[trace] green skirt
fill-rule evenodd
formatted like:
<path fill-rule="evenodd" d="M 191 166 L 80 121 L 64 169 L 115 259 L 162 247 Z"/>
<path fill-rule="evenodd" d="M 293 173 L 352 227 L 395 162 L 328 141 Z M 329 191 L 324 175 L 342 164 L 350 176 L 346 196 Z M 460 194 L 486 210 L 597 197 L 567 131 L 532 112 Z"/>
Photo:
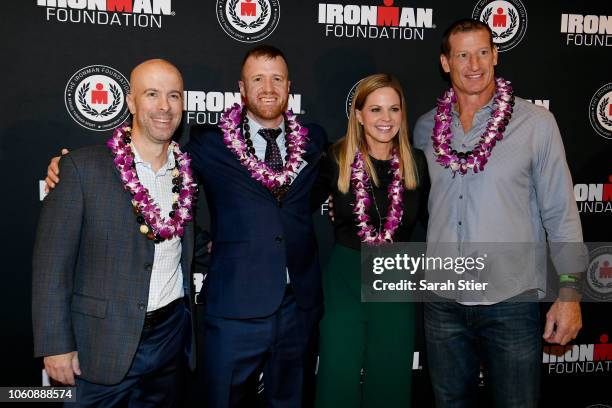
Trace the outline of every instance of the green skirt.
<path fill-rule="evenodd" d="M 320 354 L 315 407 L 320 408 L 334 407 L 365 408 L 385 406 L 385 408 L 410 407 L 412 362 L 414 349 L 415 306 L 411 303 L 361 303 L 360 252 L 340 245 L 335 245 L 327 267 L 323 273 L 323 286 L 325 313 L 320 325 Z"/>

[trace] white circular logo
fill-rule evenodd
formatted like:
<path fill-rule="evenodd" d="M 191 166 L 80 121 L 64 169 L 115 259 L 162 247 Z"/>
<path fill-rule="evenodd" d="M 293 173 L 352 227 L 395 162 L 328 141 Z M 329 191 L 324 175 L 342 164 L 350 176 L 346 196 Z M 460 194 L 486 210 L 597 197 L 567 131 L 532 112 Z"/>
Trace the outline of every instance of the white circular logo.
<path fill-rule="evenodd" d="M 590 261 L 586 276 L 586 285 L 587 293 L 593 298 L 602 301 L 606 301 L 612 299 L 612 247 L 608 246 L 602 246 L 590 252 Z"/>
<path fill-rule="evenodd" d="M 357 87 L 361 81 L 362 80 L 359 80 L 352 86 L 347 95 L 345 106 L 345 110 L 347 118 L 350 116 L 350 108 L 351 108 L 355 92 Z"/>
<path fill-rule="evenodd" d="M 596 91 L 589 104 L 589 117 L 591 125 L 598 134 L 608 139 L 612 139 L 612 83 L 608 83 Z"/>
<path fill-rule="evenodd" d="M 65 104 L 69 114 L 79 125 L 90 130 L 103 131 L 113 129 L 123 123 L 129 115 L 129 111 L 126 100 L 126 96 L 129 91 L 129 81 L 118 71 L 111 67 L 100 65 L 91 65 L 78 70 L 69 80 L 65 89 Z"/>
<path fill-rule="evenodd" d="M 487 24 L 491 28 L 493 36 L 493 41 L 501 52 L 509 50 L 515 47 L 523 38 L 526 32 L 527 26 L 527 16 L 525 7 L 520 0 L 512 0 L 508 1 L 498 0 L 493 1 L 489 0 L 480 0 L 475 7 L 472 14 L 472 18 L 479 20 Z"/>
<path fill-rule="evenodd" d="M 278 24 L 280 17 L 280 7 L 279 0 L 217 0 L 216 11 L 219 23 L 226 34 L 238 41 L 251 43 L 260 41 L 268 37 L 275 29 Z"/>

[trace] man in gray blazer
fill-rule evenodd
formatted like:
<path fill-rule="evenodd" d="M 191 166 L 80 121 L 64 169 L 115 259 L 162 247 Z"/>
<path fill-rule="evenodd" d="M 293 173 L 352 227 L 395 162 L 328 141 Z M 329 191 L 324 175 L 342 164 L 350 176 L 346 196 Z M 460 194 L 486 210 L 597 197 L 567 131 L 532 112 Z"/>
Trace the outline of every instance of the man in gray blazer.
<path fill-rule="evenodd" d="M 73 151 L 61 160 L 62 182 L 43 200 L 33 257 L 33 320 L 35 357 L 43 357 L 48 376 L 64 384 L 76 384 L 78 404 L 84 406 L 113 406 L 126 403 L 132 406 L 172 406 L 178 401 L 186 353 L 190 354 L 190 365 L 194 363 L 192 302 L 191 283 L 191 265 L 193 253 L 193 230 L 191 200 L 195 190 L 188 162 L 171 139 L 181 120 L 183 100 L 183 80 L 176 67 L 164 60 L 148 60 L 136 67 L 130 76 L 131 88 L 127 100 L 132 116 L 132 127 L 117 130 L 108 146 L 94 146 Z"/>

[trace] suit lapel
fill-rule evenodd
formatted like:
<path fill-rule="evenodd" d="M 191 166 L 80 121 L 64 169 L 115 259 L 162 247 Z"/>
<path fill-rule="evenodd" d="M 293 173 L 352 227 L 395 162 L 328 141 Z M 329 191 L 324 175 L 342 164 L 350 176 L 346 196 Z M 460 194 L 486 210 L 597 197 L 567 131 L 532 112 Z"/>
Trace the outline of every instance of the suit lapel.
<path fill-rule="evenodd" d="M 223 145 L 224 156 L 225 154 L 227 159 L 223 161 L 240 173 L 243 178 L 248 178 L 247 182 L 251 185 L 256 184 L 255 189 L 263 195 L 271 200 L 276 200 L 269 190 L 258 181 L 253 178 L 247 168 L 241 164 L 237 156 L 224 144 Z"/>
<path fill-rule="evenodd" d="M 303 162 L 304 162 L 300 171 L 296 177 L 291 184 L 287 193 L 285 197 L 289 196 L 292 192 L 298 188 L 300 184 L 302 184 L 314 167 L 318 161 L 320 157 L 318 151 L 312 142 L 308 144 L 307 149 L 302 158 Z"/>
<path fill-rule="evenodd" d="M 130 208 L 132 208 L 132 203 L 131 205 L 132 198 L 133 198 L 131 193 L 127 190 L 126 190 L 123 182 L 121 178 L 121 174 L 119 170 L 115 164 L 114 163 L 114 156 L 113 156 L 111 151 L 109 149 L 109 154 L 111 162 L 111 165 L 113 169 L 113 173 L 117 182 L 120 186 L 123 193 L 129 198 Z"/>

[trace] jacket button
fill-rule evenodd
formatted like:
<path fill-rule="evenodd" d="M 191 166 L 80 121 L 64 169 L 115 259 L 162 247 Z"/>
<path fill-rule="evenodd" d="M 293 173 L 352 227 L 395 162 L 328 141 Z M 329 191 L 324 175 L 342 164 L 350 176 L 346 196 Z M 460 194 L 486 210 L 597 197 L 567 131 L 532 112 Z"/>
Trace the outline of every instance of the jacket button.
<path fill-rule="evenodd" d="M 146 263 L 145 262 L 144 267 L 146 271 L 151 271 L 152 269 L 152 264 L 148 263 Z"/>
<path fill-rule="evenodd" d="M 279 235 L 280 236 L 276 236 L 275 239 L 275 241 L 280 243 L 281 242 L 283 241 L 283 237 Z"/>
<path fill-rule="evenodd" d="M 141 310 L 145 310 L 146 306 L 144 303 L 139 303 L 138 305 L 138 309 Z"/>

